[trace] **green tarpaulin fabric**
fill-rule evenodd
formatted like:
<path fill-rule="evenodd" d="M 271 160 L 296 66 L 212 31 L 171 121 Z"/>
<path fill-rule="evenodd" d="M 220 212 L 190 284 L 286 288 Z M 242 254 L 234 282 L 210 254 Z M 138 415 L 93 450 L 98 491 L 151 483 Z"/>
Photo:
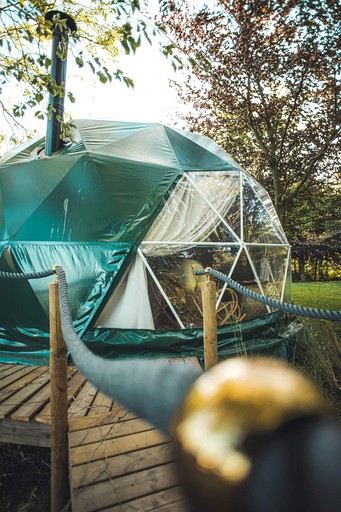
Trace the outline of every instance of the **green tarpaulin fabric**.
<path fill-rule="evenodd" d="M 44 137 L 39 137 L 7 153 L 0 161 L 0 270 L 14 272 L 37 272 L 59 264 L 64 268 L 69 282 L 70 304 L 76 330 L 93 349 L 107 356 L 134 352 L 133 346 L 143 355 L 156 346 L 158 352 L 183 354 L 198 351 L 203 333 L 199 330 L 186 330 L 158 332 L 119 331 L 90 329 L 109 295 L 120 281 L 157 214 L 164 199 L 182 173 L 193 171 L 242 171 L 241 167 L 215 143 L 206 137 L 158 124 L 126 123 L 110 121 L 75 120 L 71 141 L 61 150 L 49 157 L 44 156 Z M 45 365 L 48 354 L 48 279 L 20 281 L 0 280 L 0 361 L 23 362 L 36 364 L 40 361 Z M 245 323 L 245 330 L 241 326 L 220 330 L 219 344 L 222 352 L 232 350 L 229 339 L 240 339 L 233 330 L 248 331 Z"/>
<path fill-rule="evenodd" d="M 183 357 L 196 356 L 202 363 L 203 359 L 203 329 L 183 329 L 176 331 L 127 330 L 101 329 L 90 329 L 83 335 L 83 340 L 94 353 L 108 359 L 135 356 L 152 358 L 165 357 Z M 301 331 L 302 326 L 299 322 L 280 313 L 276 312 L 260 318 L 218 328 L 218 350 L 220 359 L 241 355 L 261 355 L 287 359 L 290 349 L 294 344 L 297 333 Z M 4 339 L 8 348 L 2 347 L 0 354 L 0 362 L 42 365 L 49 365 L 49 339 L 48 334 L 37 330 L 26 330 L 18 328 L 4 330 L 0 328 L 0 345 Z M 8 346 L 7 338 L 16 339 Z"/>
<path fill-rule="evenodd" d="M 87 342 L 92 351 L 104 357 L 110 358 L 141 355 L 151 357 L 158 357 L 161 353 L 166 357 L 184 357 L 197 356 L 202 362 L 204 358 L 203 329 L 181 329 L 177 331 L 169 331 L 97 329 L 88 330 L 83 340 Z M 217 340 L 219 357 L 224 358 L 239 355 L 249 355 L 253 354 L 273 356 L 286 359 L 291 338 L 296 329 L 290 319 L 278 312 L 270 314 L 253 320 L 230 324 L 218 328 L 218 340 Z"/>

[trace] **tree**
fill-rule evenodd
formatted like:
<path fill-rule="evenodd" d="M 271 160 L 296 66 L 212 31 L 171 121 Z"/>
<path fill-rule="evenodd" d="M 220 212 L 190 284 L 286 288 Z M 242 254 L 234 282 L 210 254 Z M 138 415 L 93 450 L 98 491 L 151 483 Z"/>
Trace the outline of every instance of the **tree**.
<path fill-rule="evenodd" d="M 313 280 L 318 280 L 334 278 L 340 278 L 340 247 L 340 233 L 341 206 L 339 188 L 332 183 L 326 184 L 321 177 L 312 182 L 308 190 L 297 199 L 293 201 L 292 207 L 287 215 L 286 231 L 292 248 L 293 278 L 303 280 L 307 277 Z"/>
<path fill-rule="evenodd" d="M 207 7 L 194 11 L 188 7 L 186 0 L 162 1 L 162 21 L 173 38 L 173 46 L 186 56 L 189 64 L 185 70 L 186 78 L 182 84 L 175 84 L 183 100 L 193 105 L 193 111 L 185 118 L 190 127 L 213 138 L 259 179 L 270 192 L 281 220 L 285 224 L 292 206 L 299 202 L 323 173 L 326 180 L 330 179 L 336 164 L 336 157 L 340 142 L 340 65 L 339 40 L 340 12 L 336 1 L 330 0 L 281 0 L 217 0 L 215 8 Z"/>
<path fill-rule="evenodd" d="M 151 25 L 143 9 L 147 0 L 92 0 L 86 3 L 73 0 L 54 1 L 40 0 L 8 0 L 0 5 L 0 106 L 6 120 L 11 127 L 20 126 L 20 120 L 30 109 L 34 109 L 35 115 L 42 119 L 46 114 L 45 107 L 40 106 L 46 102 L 46 91 L 56 94 L 56 84 L 50 79 L 49 68 L 51 64 L 50 53 L 51 23 L 44 20 L 46 12 L 55 8 L 65 11 L 75 19 L 78 29 L 76 33 L 72 33 L 69 42 L 69 52 L 79 68 L 88 67 L 101 83 L 111 82 L 114 78 L 124 82 L 129 87 L 133 87 L 133 82 L 123 71 L 115 66 L 120 46 L 126 54 L 135 53 L 144 39 L 150 42 L 158 29 Z M 6 103 L 1 96 L 8 89 L 15 87 L 21 100 L 10 103 Z M 71 101 L 76 101 L 71 91 L 67 93 Z M 64 50 L 60 48 L 61 55 Z"/>

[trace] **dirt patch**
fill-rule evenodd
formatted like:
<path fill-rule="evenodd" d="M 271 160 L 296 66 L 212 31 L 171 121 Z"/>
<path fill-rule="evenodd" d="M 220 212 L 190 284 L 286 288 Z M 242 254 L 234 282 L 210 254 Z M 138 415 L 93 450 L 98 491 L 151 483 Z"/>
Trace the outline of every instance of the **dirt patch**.
<path fill-rule="evenodd" d="M 0 443 L 0 500 L 2 512 L 46 512 L 50 510 L 50 449 L 12 444 Z"/>

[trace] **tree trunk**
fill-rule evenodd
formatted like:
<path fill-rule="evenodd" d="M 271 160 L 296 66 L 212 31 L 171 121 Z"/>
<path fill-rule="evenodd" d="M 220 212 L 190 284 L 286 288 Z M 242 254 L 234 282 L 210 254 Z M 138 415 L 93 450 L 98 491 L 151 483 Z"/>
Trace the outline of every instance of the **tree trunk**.
<path fill-rule="evenodd" d="M 318 262 L 318 258 L 315 259 L 314 268 L 314 281 L 317 281 L 317 276 Z"/>
<path fill-rule="evenodd" d="M 305 259 L 302 257 L 300 257 L 299 260 L 299 269 L 300 281 L 303 282 L 306 280 L 305 275 Z"/>
<path fill-rule="evenodd" d="M 283 225 L 285 221 L 285 208 L 284 204 L 282 200 L 282 195 L 283 191 L 281 182 L 280 177 L 280 171 L 277 162 L 270 162 L 270 167 L 272 175 L 273 184 L 274 190 L 274 205 L 279 218 Z"/>

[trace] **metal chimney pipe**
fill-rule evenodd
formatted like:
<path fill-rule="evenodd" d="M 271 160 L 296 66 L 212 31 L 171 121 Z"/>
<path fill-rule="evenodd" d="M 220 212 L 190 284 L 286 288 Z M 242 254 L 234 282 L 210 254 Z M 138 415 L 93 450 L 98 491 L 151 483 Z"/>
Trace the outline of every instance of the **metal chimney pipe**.
<path fill-rule="evenodd" d="M 48 156 L 57 151 L 63 146 L 63 142 L 60 137 L 61 133 L 61 122 L 64 117 L 64 100 L 66 75 L 67 59 L 62 59 L 56 54 L 61 41 L 66 47 L 67 53 L 68 38 L 69 32 L 76 32 L 77 26 L 72 17 L 65 13 L 57 10 L 53 10 L 46 13 L 45 19 L 53 23 L 52 53 L 51 78 L 55 81 L 57 86 L 62 88 L 61 94 L 49 95 L 49 109 L 51 116 L 48 120 L 46 134 L 45 155 Z M 60 26 L 59 20 L 66 20 L 65 26 Z"/>

